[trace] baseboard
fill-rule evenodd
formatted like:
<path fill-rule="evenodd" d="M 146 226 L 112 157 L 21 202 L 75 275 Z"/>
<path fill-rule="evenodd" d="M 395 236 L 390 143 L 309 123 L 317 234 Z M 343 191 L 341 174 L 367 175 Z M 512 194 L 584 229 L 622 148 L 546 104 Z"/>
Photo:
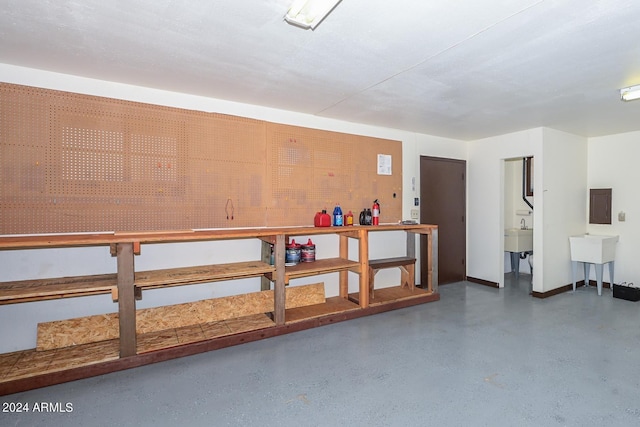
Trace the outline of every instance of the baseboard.
<path fill-rule="evenodd" d="M 498 283 L 485 280 L 468 276 L 467 276 L 466 280 L 470 282 L 494 288 L 499 288 L 499 284 Z"/>
<path fill-rule="evenodd" d="M 603 280 L 603 288 L 606 288 L 611 289 L 611 284 L 608 282 L 604 282 Z M 590 280 L 589 283 L 590 286 L 597 287 L 597 281 L 593 280 Z"/>
<path fill-rule="evenodd" d="M 573 284 L 569 284 L 546 292 L 537 292 L 533 291 L 531 294 L 533 297 L 542 299 L 546 298 L 566 292 L 573 291 Z M 581 287 L 585 285 L 585 280 L 580 281 L 576 282 L 576 287 Z M 597 282 L 593 280 L 589 280 L 589 286 L 597 287 Z M 611 288 L 611 284 L 607 282 L 603 282 L 603 288 Z"/>
<path fill-rule="evenodd" d="M 542 292 L 532 291 L 531 296 L 536 298 L 543 299 L 573 290 L 573 284 L 569 284 L 546 292 Z M 584 281 L 579 281 L 581 282 L 576 282 L 576 286 L 579 287 L 584 286 Z"/>

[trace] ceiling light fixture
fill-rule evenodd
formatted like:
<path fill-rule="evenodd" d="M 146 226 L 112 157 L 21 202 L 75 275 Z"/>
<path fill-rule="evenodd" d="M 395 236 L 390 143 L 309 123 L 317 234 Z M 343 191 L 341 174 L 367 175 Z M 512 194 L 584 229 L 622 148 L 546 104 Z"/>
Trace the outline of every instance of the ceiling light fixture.
<path fill-rule="evenodd" d="M 295 0 L 285 16 L 285 20 L 289 23 L 306 29 L 314 29 L 333 9 L 341 0 Z"/>
<path fill-rule="evenodd" d="M 623 101 L 630 101 L 638 99 L 640 99 L 640 85 L 635 85 L 637 86 L 633 86 L 625 88 L 620 89 L 620 94 L 622 102 Z"/>

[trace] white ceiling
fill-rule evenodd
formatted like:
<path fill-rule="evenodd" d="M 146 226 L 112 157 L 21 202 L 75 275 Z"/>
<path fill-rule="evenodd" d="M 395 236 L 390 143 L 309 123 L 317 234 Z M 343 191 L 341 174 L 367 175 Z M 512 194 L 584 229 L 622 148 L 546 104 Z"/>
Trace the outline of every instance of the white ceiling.
<path fill-rule="evenodd" d="M 9 64 L 301 112 L 320 116 L 465 140 L 471 140 L 544 125 L 586 137 L 640 130 L 640 101 L 624 103 L 619 100 L 619 88 L 640 83 L 640 0 L 457 0 L 343 0 L 313 32 L 289 25 L 282 19 L 292 0 L 0 0 L 0 62 Z"/>

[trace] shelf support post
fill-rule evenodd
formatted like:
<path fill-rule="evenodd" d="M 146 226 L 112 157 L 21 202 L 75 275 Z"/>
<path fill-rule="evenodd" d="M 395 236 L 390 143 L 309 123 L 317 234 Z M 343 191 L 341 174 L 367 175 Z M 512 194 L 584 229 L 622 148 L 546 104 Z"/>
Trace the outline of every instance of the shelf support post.
<path fill-rule="evenodd" d="M 277 234 L 276 236 L 274 248 L 275 277 L 274 292 L 274 320 L 277 325 L 285 325 L 285 306 L 286 302 L 285 289 L 285 234 Z"/>
<path fill-rule="evenodd" d="M 117 243 L 117 278 L 119 321 L 119 333 L 120 355 L 121 358 L 135 355 L 137 353 L 136 346 L 136 311 L 135 294 L 134 271 L 134 243 Z"/>
<path fill-rule="evenodd" d="M 361 308 L 367 308 L 369 305 L 369 265 L 368 242 L 368 232 L 365 227 L 359 230 L 359 262 L 360 266 L 359 283 L 359 300 Z"/>
<path fill-rule="evenodd" d="M 348 271 L 342 269 L 339 273 L 339 293 L 340 297 L 344 299 L 348 299 Z M 343 234 L 339 234 L 339 257 L 342 259 L 348 259 L 348 236 Z"/>
<path fill-rule="evenodd" d="M 428 256 L 427 254 L 428 262 L 428 281 L 427 288 L 429 292 L 438 293 L 438 228 L 433 228 L 428 235 Z"/>
<path fill-rule="evenodd" d="M 407 229 L 406 234 L 406 256 L 410 258 L 416 258 L 415 241 L 416 241 L 415 236 L 416 236 L 414 232 Z"/>
<path fill-rule="evenodd" d="M 275 240 L 272 236 L 268 236 L 271 238 L 263 238 L 261 245 L 261 258 L 262 262 L 269 264 L 271 263 L 272 248 L 275 244 Z M 266 277 L 262 276 L 261 281 L 261 290 L 266 291 L 271 289 L 271 281 Z M 274 265 L 275 263 L 275 254 L 274 256 Z"/>

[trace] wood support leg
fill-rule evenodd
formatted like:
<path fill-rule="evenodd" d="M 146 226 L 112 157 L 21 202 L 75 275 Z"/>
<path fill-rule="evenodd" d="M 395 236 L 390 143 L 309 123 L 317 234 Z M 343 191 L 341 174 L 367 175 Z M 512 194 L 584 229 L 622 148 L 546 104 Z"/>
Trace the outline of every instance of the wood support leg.
<path fill-rule="evenodd" d="M 133 243 L 119 243 L 117 246 L 117 282 L 119 318 L 119 331 L 120 357 L 134 356 L 137 352 L 136 327 L 136 311 L 135 294 L 134 271 L 134 252 Z"/>
<path fill-rule="evenodd" d="M 360 307 L 365 308 L 369 307 L 369 274 L 368 261 L 369 257 L 368 250 L 368 234 L 367 230 L 363 228 L 364 229 L 359 230 L 359 262 L 360 266 L 359 289 Z"/>
<path fill-rule="evenodd" d="M 339 271 L 339 296 L 345 299 L 348 299 L 348 271 Z M 339 235 L 339 255 L 341 259 L 348 259 L 348 237 L 344 235 Z"/>
<path fill-rule="evenodd" d="M 368 276 L 369 284 L 369 299 L 372 300 L 374 299 L 374 287 L 375 277 L 376 273 L 380 270 L 369 268 L 369 278 Z"/>
<path fill-rule="evenodd" d="M 286 300 L 285 291 L 285 236 L 282 234 L 277 234 L 274 249 L 274 260 L 276 268 L 276 274 L 274 288 L 274 320 L 277 326 L 285 325 L 285 304 Z"/>
<path fill-rule="evenodd" d="M 401 266 L 399 267 L 401 271 L 401 287 L 406 287 L 411 290 L 415 290 L 415 264 L 408 264 L 410 265 Z"/>
<path fill-rule="evenodd" d="M 428 236 L 428 279 L 427 290 L 430 292 L 438 293 L 438 228 L 431 230 L 431 232 Z"/>

